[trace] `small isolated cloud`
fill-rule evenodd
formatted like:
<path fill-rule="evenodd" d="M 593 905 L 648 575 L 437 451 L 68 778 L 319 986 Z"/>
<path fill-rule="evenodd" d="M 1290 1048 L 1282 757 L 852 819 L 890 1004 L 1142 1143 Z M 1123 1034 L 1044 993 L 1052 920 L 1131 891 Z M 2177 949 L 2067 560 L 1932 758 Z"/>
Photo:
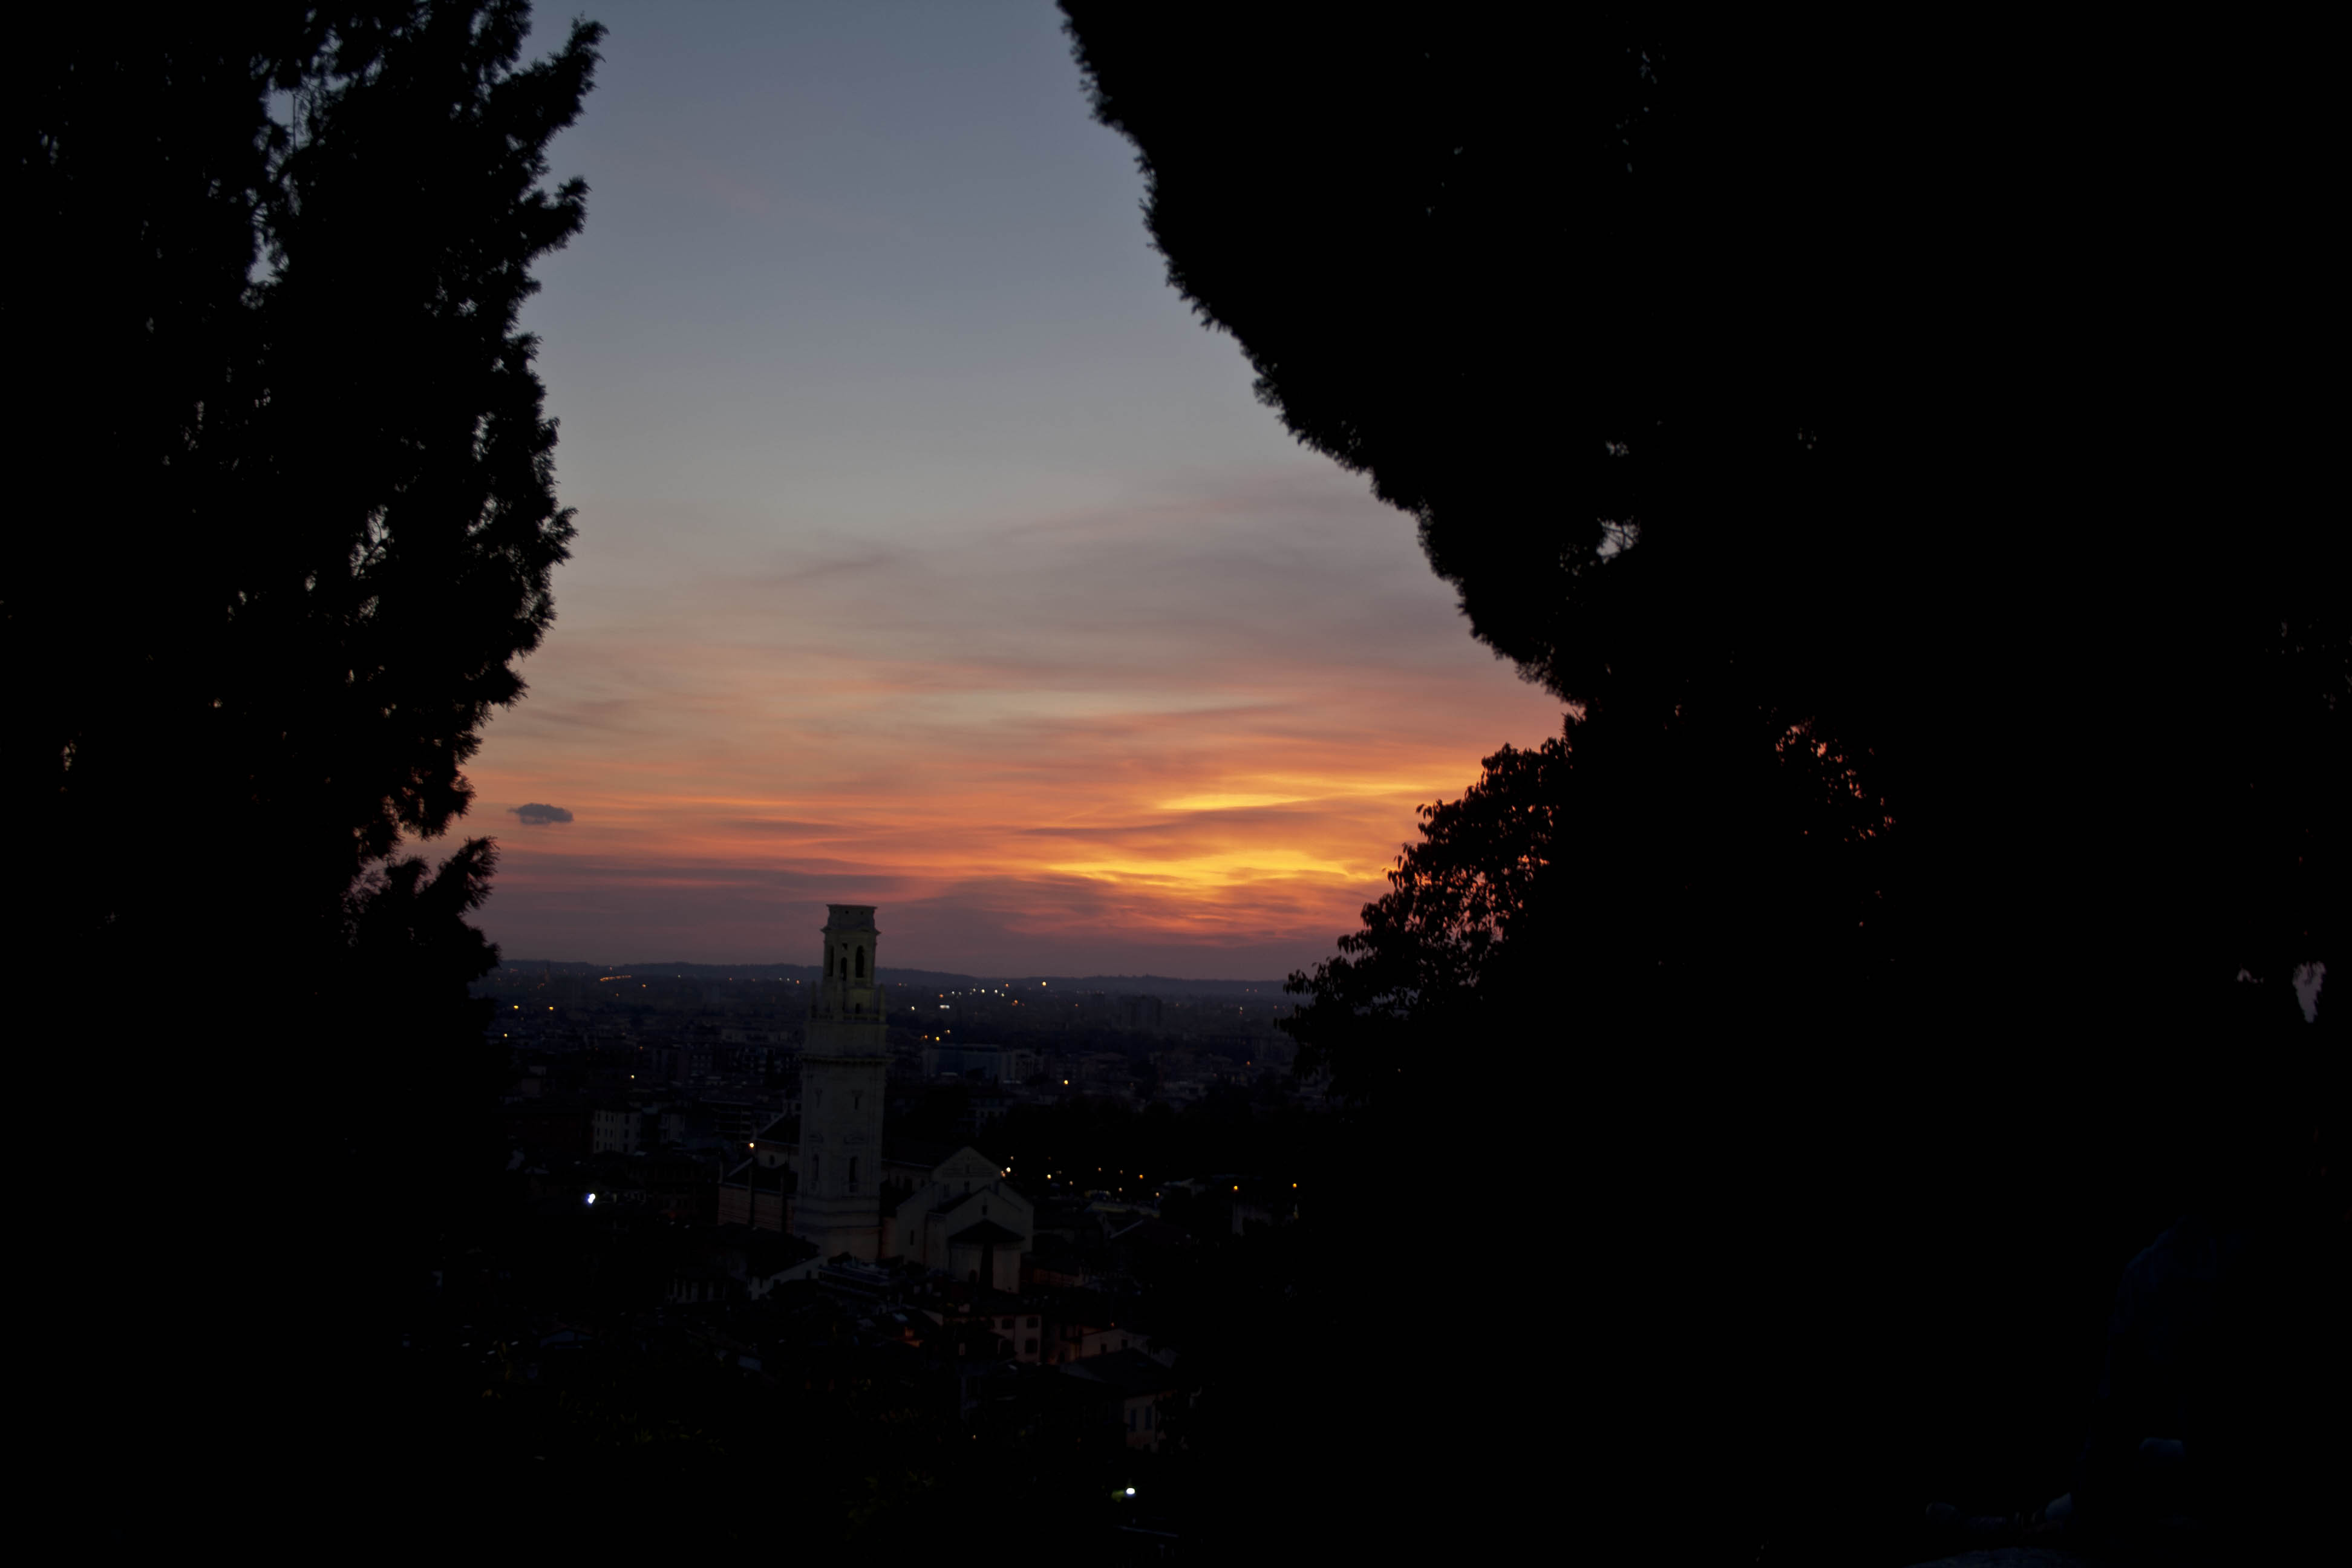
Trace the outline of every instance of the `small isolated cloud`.
<path fill-rule="evenodd" d="M 542 826 L 553 824 L 567 824 L 573 821 L 573 814 L 568 809 L 547 804 L 531 803 L 510 808 L 525 826 Z"/>

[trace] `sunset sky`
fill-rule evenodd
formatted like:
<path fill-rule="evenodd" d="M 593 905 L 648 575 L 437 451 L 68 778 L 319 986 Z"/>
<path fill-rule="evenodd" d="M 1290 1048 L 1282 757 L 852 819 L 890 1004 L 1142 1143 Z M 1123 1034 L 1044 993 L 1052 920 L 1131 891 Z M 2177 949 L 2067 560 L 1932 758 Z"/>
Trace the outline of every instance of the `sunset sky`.
<path fill-rule="evenodd" d="M 541 269 L 546 288 L 527 313 L 562 437 L 557 466 L 581 535 L 557 582 L 558 626 L 524 668 L 530 694 L 488 726 L 467 831 L 499 837 L 503 868 L 482 921 L 509 958 L 811 963 L 825 900 L 879 903 L 887 964 L 997 973 L 1268 978 L 1328 952 L 1413 829 L 1415 805 L 1461 792 L 1485 753 L 1556 732 L 1558 706 L 1475 643 L 1402 517 L 1283 432 L 1231 340 L 1204 331 L 1167 285 L 1142 228 L 1131 148 L 1092 121 L 1049 3 L 587 8 L 612 29 L 583 123 L 554 144 L 554 174 L 591 184 L 587 232 Z M 524 804 L 561 806 L 572 821 L 527 825 Z"/>

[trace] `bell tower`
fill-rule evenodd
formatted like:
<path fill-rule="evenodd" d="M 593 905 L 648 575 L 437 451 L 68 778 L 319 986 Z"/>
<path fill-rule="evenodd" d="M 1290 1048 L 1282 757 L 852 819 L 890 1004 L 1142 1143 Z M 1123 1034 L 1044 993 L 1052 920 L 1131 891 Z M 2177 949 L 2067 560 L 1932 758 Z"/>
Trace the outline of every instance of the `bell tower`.
<path fill-rule="evenodd" d="M 866 1262 L 877 1258 L 882 1123 L 889 1059 L 885 998 L 876 976 L 878 933 L 872 906 L 832 904 L 823 931 L 823 973 L 812 1002 L 802 1056 L 802 1129 L 793 1229 L 828 1258 L 846 1252 Z"/>

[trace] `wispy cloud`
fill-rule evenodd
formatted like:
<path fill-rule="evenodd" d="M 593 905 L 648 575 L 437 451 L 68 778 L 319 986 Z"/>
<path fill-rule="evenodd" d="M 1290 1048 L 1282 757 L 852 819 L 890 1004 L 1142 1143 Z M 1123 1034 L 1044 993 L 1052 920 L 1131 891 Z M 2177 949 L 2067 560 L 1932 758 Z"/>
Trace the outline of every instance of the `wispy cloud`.
<path fill-rule="evenodd" d="M 780 957 L 799 950 L 814 904 L 851 897 L 883 902 L 898 962 L 1064 972 L 1150 960 L 1192 973 L 1269 973 L 1325 951 L 1381 883 L 1421 802 L 1458 792 L 1498 744 L 1536 742 L 1557 727 L 1557 709 L 1470 641 L 1444 585 L 1429 575 L 1401 518 L 1334 486 L 1280 486 L 948 534 L 923 549 L 850 553 L 776 538 L 740 571 L 583 584 L 593 633 L 556 634 L 530 666 L 531 698 L 495 723 L 474 776 L 486 796 L 524 799 L 562 786 L 581 816 L 562 843 L 513 842 L 486 919 L 509 952 L 541 955 Z"/>

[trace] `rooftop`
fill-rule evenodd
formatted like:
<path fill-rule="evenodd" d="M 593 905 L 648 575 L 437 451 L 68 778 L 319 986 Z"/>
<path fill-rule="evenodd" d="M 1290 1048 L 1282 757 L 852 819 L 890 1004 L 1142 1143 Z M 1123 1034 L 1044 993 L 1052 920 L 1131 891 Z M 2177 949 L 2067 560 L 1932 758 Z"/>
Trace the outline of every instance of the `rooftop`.
<path fill-rule="evenodd" d="M 1181 1383 L 1172 1370 L 1139 1350 L 1129 1349 L 1062 1363 L 1058 1370 L 1065 1375 L 1093 1381 L 1127 1396 L 1175 1392 Z"/>

